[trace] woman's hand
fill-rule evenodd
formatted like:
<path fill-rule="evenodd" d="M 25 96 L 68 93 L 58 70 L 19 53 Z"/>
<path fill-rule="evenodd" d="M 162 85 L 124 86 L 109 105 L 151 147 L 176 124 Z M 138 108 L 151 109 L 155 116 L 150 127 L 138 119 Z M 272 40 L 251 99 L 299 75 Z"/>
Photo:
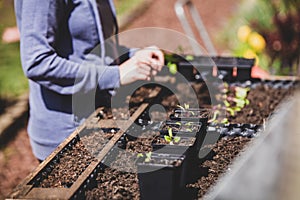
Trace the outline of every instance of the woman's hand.
<path fill-rule="evenodd" d="M 152 46 L 140 50 L 135 53 L 134 56 L 122 64 L 120 66 L 120 80 L 122 85 L 128 84 L 138 80 L 150 80 L 152 76 L 156 76 L 157 72 L 161 70 L 164 64 L 164 56 L 162 52 L 157 47 L 153 46 Z"/>

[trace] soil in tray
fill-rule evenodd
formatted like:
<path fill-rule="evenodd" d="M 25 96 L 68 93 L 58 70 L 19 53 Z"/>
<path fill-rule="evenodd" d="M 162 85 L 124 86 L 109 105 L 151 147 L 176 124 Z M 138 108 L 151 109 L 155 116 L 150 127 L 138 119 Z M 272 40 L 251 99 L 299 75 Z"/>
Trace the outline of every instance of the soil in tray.
<path fill-rule="evenodd" d="M 96 199 L 94 200 L 103 199 L 128 199 L 132 200 L 132 199 L 136 200 L 140 199 L 139 185 L 138 184 L 137 169 L 135 164 L 135 160 L 137 159 L 136 155 L 125 151 L 120 151 L 118 156 L 117 156 L 116 160 L 111 163 L 111 167 L 104 167 L 104 169 L 98 173 L 96 180 L 96 187 L 86 191 L 85 194 L 87 200 Z"/>
<path fill-rule="evenodd" d="M 294 90 L 293 88 L 273 88 L 266 84 L 261 84 L 253 88 L 249 92 L 247 98 L 250 102 L 250 104 L 245 106 L 240 112 L 237 112 L 235 116 L 229 116 L 229 123 L 242 123 L 263 124 L 267 119 L 276 109 L 281 102 L 292 94 Z"/>
<path fill-rule="evenodd" d="M 203 163 L 198 169 L 207 169 L 208 171 L 207 176 L 202 176 L 197 182 L 187 185 L 188 188 L 193 188 L 198 190 L 198 198 L 200 199 L 208 192 L 209 188 L 216 184 L 219 177 L 227 172 L 234 159 L 238 156 L 245 147 L 247 143 L 251 141 L 251 139 L 246 137 L 223 137 L 215 144 L 211 146 L 214 154 L 212 160 L 208 160 Z"/>
<path fill-rule="evenodd" d="M 167 112 L 171 112 L 175 109 L 178 108 L 179 103 L 184 104 L 182 103 L 188 104 L 191 108 L 195 108 L 201 106 L 210 106 L 211 104 L 211 98 L 209 94 L 209 92 L 205 83 L 196 83 L 191 85 L 182 84 L 178 84 L 176 88 L 179 91 L 175 94 L 170 94 L 163 97 L 162 100 L 161 105 L 163 105 Z M 198 99 L 198 103 L 197 101 L 196 99 Z M 192 88 L 192 93 L 191 91 Z"/>
<path fill-rule="evenodd" d="M 137 172 L 136 160 L 138 159 L 137 154 L 142 153 L 149 152 L 153 150 L 152 145 L 154 137 L 159 137 L 160 133 L 156 131 L 146 131 L 141 134 L 142 135 L 134 140 L 128 140 L 125 136 L 124 140 L 126 141 L 124 149 L 119 152 L 115 160 L 111 162 L 110 166 L 104 167 L 104 169 L 98 173 L 96 180 L 97 182 L 95 187 L 85 192 L 86 199 L 136 199 L 140 199 L 140 195 L 139 188 Z"/>
<path fill-rule="evenodd" d="M 242 110 L 236 113 L 235 116 L 231 116 L 228 112 L 228 121 L 231 123 L 242 123 L 263 124 L 267 119 L 276 109 L 281 102 L 285 99 L 293 94 L 295 87 L 285 88 L 280 88 L 274 87 L 270 84 L 263 83 L 259 83 L 254 87 L 252 87 L 248 93 L 247 99 L 249 100 L 250 104 L 245 106 Z M 211 106 L 211 98 L 208 90 L 205 83 L 193 83 L 192 86 L 197 96 L 198 100 L 198 105 L 195 104 L 195 98 L 194 96 L 185 91 L 190 91 L 184 88 L 185 86 L 178 84 L 177 88 L 179 92 L 175 95 L 176 94 L 169 94 L 162 97 L 161 105 L 163 105 L 167 113 L 171 113 L 174 109 L 178 108 L 180 98 L 182 103 L 188 104 L 190 108 L 194 108 L 198 106 L 210 108 Z M 218 91 L 217 87 L 215 90 Z"/>
<path fill-rule="evenodd" d="M 126 107 L 121 107 L 123 108 L 114 108 L 108 109 L 106 108 L 101 111 L 97 114 L 97 117 L 100 119 L 107 119 L 128 120 L 131 116 L 136 110 L 139 107 L 134 107 L 130 108 Z"/>
<path fill-rule="evenodd" d="M 153 131 L 149 130 L 144 132 L 143 132 L 140 137 L 136 138 L 136 140 L 127 141 L 124 148 L 127 151 L 133 153 L 141 153 L 153 151 L 152 145 L 155 138 L 160 137 L 160 133 L 157 131 Z"/>
<path fill-rule="evenodd" d="M 67 150 L 62 155 L 59 159 L 59 161 L 55 163 L 52 171 L 47 175 L 45 177 L 40 183 L 37 187 L 49 188 L 60 187 L 70 187 L 78 178 L 81 174 L 88 166 L 94 160 L 94 156 L 98 154 L 99 152 L 109 140 L 113 137 L 113 133 L 105 133 L 100 131 L 96 131 L 91 134 L 81 137 L 79 141 L 71 148 Z"/>

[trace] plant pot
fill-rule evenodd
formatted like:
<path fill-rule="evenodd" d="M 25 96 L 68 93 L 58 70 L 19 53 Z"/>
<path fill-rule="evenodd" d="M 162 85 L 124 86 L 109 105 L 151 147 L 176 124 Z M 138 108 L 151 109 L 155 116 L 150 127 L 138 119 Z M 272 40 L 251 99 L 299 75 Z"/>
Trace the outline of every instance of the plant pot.
<path fill-rule="evenodd" d="M 190 183 L 198 178 L 194 175 L 194 170 L 197 166 L 197 153 L 196 149 L 195 144 L 196 139 L 193 137 L 181 137 L 181 140 L 185 140 L 190 141 L 188 145 L 176 144 L 170 145 L 172 144 L 167 144 L 153 143 L 152 148 L 153 146 L 153 152 L 158 153 L 167 154 L 184 155 L 185 157 L 185 162 L 181 179 L 181 185 L 187 185 L 185 184 Z M 162 140 L 164 140 L 163 138 L 162 136 Z M 178 135 L 180 134 L 179 132 Z"/>
<path fill-rule="evenodd" d="M 176 121 L 198 122 L 202 122 L 202 126 L 206 126 L 207 124 L 208 118 L 210 118 L 211 112 L 211 110 L 210 109 L 200 108 L 194 108 L 184 109 L 178 108 L 177 110 L 176 108 L 170 116 L 170 119 Z"/>
<path fill-rule="evenodd" d="M 139 184 L 141 199 L 150 200 L 156 199 L 167 200 L 172 200 L 177 198 L 180 193 L 181 188 L 180 187 L 180 180 L 185 156 L 181 155 L 160 154 L 152 153 L 151 160 L 150 162 L 141 161 L 137 163 L 138 171 L 138 176 Z"/>
<path fill-rule="evenodd" d="M 171 128 L 174 133 L 176 132 L 185 133 L 188 135 L 195 136 L 196 134 L 196 133 L 200 132 L 200 131 L 202 124 L 201 122 L 197 122 L 179 121 L 168 120 L 164 122 L 162 122 L 160 127 L 159 129 L 162 134 L 168 134 L 168 129 Z"/>
<path fill-rule="evenodd" d="M 195 137 L 196 139 L 195 144 L 193 148 L 195 148 L 195 152 L 197 153 L 200 149 L 206 134 L 205 132 L 205 128 L 201 128 L 203 127 L 201 122 L 196 122 L 178 121 L 174 121 L 170 120 L 163 123 L 161 123 L 160 130 L 161 134 L 166 135 L 168 135 L 168 129 L 171 128 L 172 128 L 172 130 L 173 134 L 182 137 Z"/>
<path fill-rule="evenodd" d="M 192 77 L 191 74 L 189 77 L 191 77 L 190 80 L 193 81 L 197 80 L 198 81 L 202 81 L 206 79 L 206 77 L 211 76 L 212 76 L 213 72 L 214 63 L 211 57 L 199 56 L 193 56 L 193 60 L 188 61 L 184 59 L 178 63 L 178 69 L 179 71 L 183 71 L 189 69 L 189 73 L 190 75 L 192 71 L 193 73 Z M 186 76 L 188 76 L 187 72 L 186 74 L 185 72 Z M 188 78 L 186 79 L 189 80 Z"/>
<path fill-rule="evenodd" d="M 171 115 L 170 114 L 170 119 L 175 121 L 194 122 L 201 122 L 201 127 L 199 132 L 200 132 L 202 139 L 205 137 L 206 130 L 209 117 L 210 119 L 211 117 L 211 111 L 210 109 L 200 108 L 191 108 L 187 109 L 175 109 Z"/>
<path fill-rule="evenodd" d="M 251 75 L 252 67 L 254 66 L 255 60 L 255 59 L 238 58 L 237 59 L 237 75 L 236 80 L 239 81 L 246 81 L 251 79 Z"/>

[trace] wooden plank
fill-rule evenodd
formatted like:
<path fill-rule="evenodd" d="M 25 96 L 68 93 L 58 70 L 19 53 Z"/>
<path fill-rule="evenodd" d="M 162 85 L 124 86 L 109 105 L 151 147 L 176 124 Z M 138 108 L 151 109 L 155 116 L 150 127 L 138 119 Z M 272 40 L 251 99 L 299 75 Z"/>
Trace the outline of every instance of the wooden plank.
<path fill-rule="evenodd" d="M 104 158 L 108 152 L 109 152 L 124 133 L 132 124 L 145 110 L 149 105 L 149 103 L 143 103 L 134 113 L 129 119 L 128 121 L 116 120 L 100 120 L 99 124 L 101 129 L 102 128 L 106 128 L 110 125 L 112 126 L 109 128 L 116 128 L 115 124 L 116 126 L 117 124 L 119 129 L 120 127 L 120 131 L 116 134 L 114 136 L 105 146 L 99 153 L 96 157 L 97 161 L 92 162 L 88 167 L 73 184 L 68 192 L 68 194 L 67 198 L 70 199 L 80 188 L 88 178 L 94 170 L 100 163 Z M 161 87 L 157 87 L 148 95 L 153 97 L 158 95 L 161 90 Z"/>
<path fill-rule="evenodd" d="M 26 198 L 29 199 L 63 199 L 67 199 L 67 195 L 69 190 L 68 188 L 34 188 L 27 194 Z"/>
<path fill-rule="evenodd" d="M 124 133 L 131 125 L 149 105 L 149 103 L 143 103 L 137 110 L 130 118 L 128 121 L 118 121 L 124 123 L 122 124 L 118 124 L 120 129 L 120 131 L 116 134 L 114 136 L 105 146 L 99 153 L 96 157 L 97 161 L 92 162 L 88 167 L 80 176 L 72 186 L 68 192 L 68 199 L 70 199 L 80 188 L 91 174 L 94 170 L 100 163 L 106 155 L 113 147 L 120 138 Z M 116 127 L 114 125 L 118 123 L 117 121 L 113 120 L 101 120 L 100 123 L 99 123 L 101 126 L 101 122 L 101 121 L 105 121 L 102 123 L 106 129 L 109 124 L 113 126 L 112 128 Z"/>
<path fill-rule="evenodd" d="M 40 165 L 23 180 L 15 189 L 9 196 L 9 198 L 21 198 L 25 196 L 30 190 L 33 187 L 30 185 L 30 181 L 34 179 L 42 169 L 44 169 L 51 160 L 66 146 L 71 142 L 73 138 L 75 138 L 78 134 L 78 133 L 84 129 L 84 125 L 83 125 L 81 126 L 80 126 L 63 142 L 43 161 Z"/>

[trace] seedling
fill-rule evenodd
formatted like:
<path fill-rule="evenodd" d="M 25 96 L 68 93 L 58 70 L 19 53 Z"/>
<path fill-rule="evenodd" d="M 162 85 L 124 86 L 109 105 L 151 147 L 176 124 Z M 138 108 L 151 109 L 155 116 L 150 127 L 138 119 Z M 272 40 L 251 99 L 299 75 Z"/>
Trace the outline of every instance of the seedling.
<path fill-rule="evenodd" d="M 188 109 L 190 108 L 189 104 L 184 103 L 184 106 L 178 105 L 176 106 L 178 107 L 184 111 L 188 112 L 193 116 L 196 114 L 191 110 Z"/>
<path fill-rule="evenodd" d="M 224 83 L 223 87 L 218 88 L 221 90 L 221 94 L 217 95 L 216 98 L 222 102 L 223 102 L 223 105 L 219 104 L 213 107 L 214 113 L 213 118 L 209 121 L 211 122 L 215 122 L 228 123 L 228 119 L 227 118 L 223 118 L 220 116 L 222 109 L 230 114 L 230 116 L 234 116 L 237 112 L 241 111 L 244 107 L 250 103 L 248 99 L 247 98 L 248 92 L 251 88 L 234 87 L 234 96 L 230 95 L 229 85 L 226 83 Z"/>
<path fill-rule="evenodd" d="M 172 130 L 170 127 L 168 130 L 168 135 L 166 135 L 164 136 L 165 142 L 166 140 L 169 144 L 174 145 L 172 144 L 177 143 L 179 142 L 181 138 L 178 136 L 173 136 Z"/>
<path fill-rule="evenodd" d="M 150 162 L 151 160 L 152 152 L 149 152 L 144 155 L 146 155 L 145 162 Z"/>
<path fill-rule="evenodd" d="M 178 107 L 185 111 L 188 109 L 189 109 L 189 104 L 184 103 L 184 107 L 180 105 L 177 105 L 177 107 Z"/>
<path fill-rule="evenodd" d="M 167 63 L 167 67 L 169 68 L 169 72 L 174 75 L 177 73 L 177 65 L 174 63 L 170 61 Z"/>
<path fill-rule="evenodd" d="M 179 125 L 180 127 L 182 125 L 181 122 L 176 122 L 175 124 Z"/>
<path fill-rule="evenodd" d="M 194 56 L 190 55 L 188 55 L 184 58 L 188 61 L 193 61 L 194 60 Z"/>
<path fill-rule="evenodd" d="M 145 158 L 144 162 L 150 162 L 151 160 L 152 152 L 147 152 L 149 153 L 145 153 L 146 158 Z M 139 153 L 138 155 L 137 153 L 137 158 L 145 157 L 144 156 L 144 154 L 143 153 Z"/>

